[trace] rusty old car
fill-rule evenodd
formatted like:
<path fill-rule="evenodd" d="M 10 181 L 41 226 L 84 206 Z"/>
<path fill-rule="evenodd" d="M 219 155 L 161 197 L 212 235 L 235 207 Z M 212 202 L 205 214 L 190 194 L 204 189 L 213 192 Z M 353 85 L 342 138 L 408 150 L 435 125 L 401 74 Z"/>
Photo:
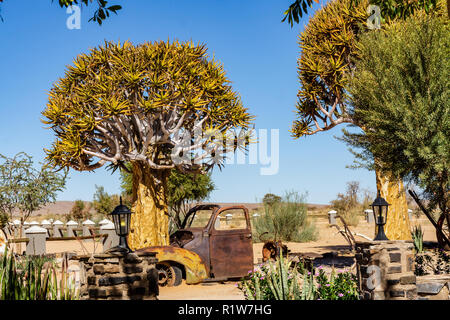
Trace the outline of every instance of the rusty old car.
<path fill-rule="evenodd" d="M 247 208 L 241 205 L 222 207 L 216 204 L 196 205 L 188 211 L 179 229 L 170 236 L 170 246 L 154 246 L 141 249 L 137 251 L 157 252 L 159 279 L 160 286 L 177 286 L 185 279 L 187 284 L 194 284 L 202 282 L 238 279 L 248 275 L 248 271 L 253 269 L 253 254 L 251 222 Z"/>

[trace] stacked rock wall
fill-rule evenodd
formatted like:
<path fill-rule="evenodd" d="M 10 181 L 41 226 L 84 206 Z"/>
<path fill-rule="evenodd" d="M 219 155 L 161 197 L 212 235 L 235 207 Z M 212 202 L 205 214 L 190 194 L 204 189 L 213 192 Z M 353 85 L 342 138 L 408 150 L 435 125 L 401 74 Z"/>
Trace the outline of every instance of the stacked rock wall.
<path fill-rule="evenodd" d="M 81 271 L 80 277 L 81 287 L 81 299 L 88 300 L 143 300 L 156 299 L 159 293 L 158 280 L 158 273 L 155 267 L 157 260 L 154 253 L 129 253 L 124 255 L 116 254 L 99 254 L 91 256 L 80 256 L 73 258 L 80 261 Z"/>

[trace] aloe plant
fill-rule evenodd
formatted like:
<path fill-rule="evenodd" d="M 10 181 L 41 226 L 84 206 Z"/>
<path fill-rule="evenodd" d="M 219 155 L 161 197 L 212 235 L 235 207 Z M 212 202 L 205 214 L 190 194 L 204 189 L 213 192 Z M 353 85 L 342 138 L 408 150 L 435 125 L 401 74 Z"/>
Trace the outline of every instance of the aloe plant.
<path fill-rule="evenodd" d="M 303 288 L 301 292 L 301 295 L 300 300 L 312 300 L 316 299 L 316 287 L 314 283 L 314 277 L 312 273 L 308 275 L 305 270 L 303 280 Z"/>
<path fill-rule="evenodd" d="M 417 226 L 416 225 L 411 233 L 413 240 L 415 249 L 417 253 L 421 253 L 423 250 L 423 232 L 420 225 Z"/>
<path fill-rule="evenodd" d="M 20 261 L 11 253 L 7 249 L 0 260 L 0 300 L 66 300 L 78 298 L 78 292 L 75 287 L 73 281 L 70 281 L 67 271 L 67 257 L 63 257 L 63 263 L 61 277 L 58 283 L 56 268 L 55 264 L 49 263 L 43 258 L 28 258 L 24 261 Z"/>

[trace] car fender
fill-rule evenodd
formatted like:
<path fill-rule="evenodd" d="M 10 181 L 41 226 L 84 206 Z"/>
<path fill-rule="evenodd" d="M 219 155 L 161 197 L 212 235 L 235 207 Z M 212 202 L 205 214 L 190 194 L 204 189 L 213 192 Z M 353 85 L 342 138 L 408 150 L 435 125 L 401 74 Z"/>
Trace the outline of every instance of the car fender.
<path fill-rule="evenodd" d="M 203 280 L 207 278 L 207 273 L 206 266 L 204 262 L 200 256 L 196 253 L 182 248 L 170 246 L 153 246 L 137 250 L 136 253 L 141 252 L 157 252 L 156 258 L 158 259 L 158 262 L 168 261 L 172 261 L 180 264 L 184 266 L 186 273 L 186 284 L 194 284 L 202 282 Z"/>

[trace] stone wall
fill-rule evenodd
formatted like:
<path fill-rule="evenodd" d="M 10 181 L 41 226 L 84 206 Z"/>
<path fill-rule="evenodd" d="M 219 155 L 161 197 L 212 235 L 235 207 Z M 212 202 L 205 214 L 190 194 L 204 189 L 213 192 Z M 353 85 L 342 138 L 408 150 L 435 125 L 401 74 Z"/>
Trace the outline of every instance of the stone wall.
<path fill-rule="evenodd" d="M 81 300 L 156 300 L 159 293 L 158 280 L 158 274 L 155 266 L 157 261 L 156 257 L 156 253 L 130 253 L 125 255 L 108 253 L 109 254 L 99 254 L 91 256 L 78 256 L 71 259 L 79 260 L 80 266 Z"/>
<path fill-rule="evenodd" d="M 370 300 L 412 300 L 417 299 L 417 294 L 416 277 L 414 274 L 414 262 L 413 243 L 410 241 L 366 241 L 366 242 L 356 242 L 356 252 L 355 257 L 357 262 L 358 272 L 358 278 L 361 295 L 361 299 Z"/>

